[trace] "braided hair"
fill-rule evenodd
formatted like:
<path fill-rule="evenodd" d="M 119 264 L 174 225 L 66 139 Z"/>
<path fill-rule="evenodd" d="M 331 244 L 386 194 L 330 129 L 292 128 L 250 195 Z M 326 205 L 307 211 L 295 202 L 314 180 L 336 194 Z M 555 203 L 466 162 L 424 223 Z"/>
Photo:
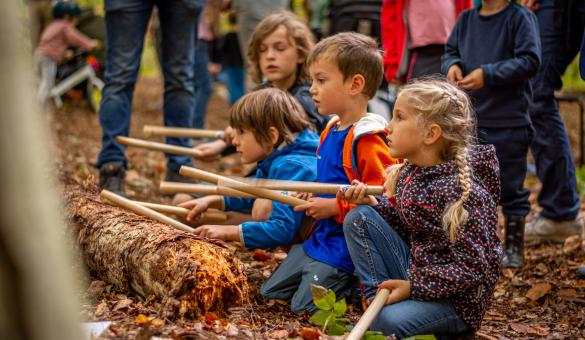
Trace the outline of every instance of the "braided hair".
<path fill-rule="evenodd" d="M 442 151 L 441 158 L 447 161 L 454 161 L 458 170 L 458 183 L 462 192 L 460 198 L 446 207 L 442 217 L 442 225 L 447 232 L 452 243 L 456 240 L 458 228 L 466 222 L 468 214 L 464 206 L 471 194 L 471 170 L 467 158 L 468 150 L 475 136 L 475 130 L 474 117 L 468 97 L 462 90 L 442 79 L 430 78 L 423 78 L 404 86 L 398 95 L 408 94 L 408 103 L 413 107 L 422 126 L 435 123 L 441 127 L 445 147 Z M 386 171 L 387 179 L 385 185 L 388 193 L 395 194 L 400 171 L 406 163 L 390 166 Z"/>

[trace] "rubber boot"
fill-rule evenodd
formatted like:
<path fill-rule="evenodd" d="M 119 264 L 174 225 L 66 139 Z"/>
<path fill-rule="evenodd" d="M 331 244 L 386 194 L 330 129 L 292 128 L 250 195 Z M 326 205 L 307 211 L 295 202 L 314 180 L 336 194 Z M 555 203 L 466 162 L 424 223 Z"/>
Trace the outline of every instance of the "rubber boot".
<path fill-rule="evenodd" d="M 502 268 L 520 268 L 523 266 L 524 258 L 524 238 L 525 216 L 505 216 L 505 255 L 502 264 Z"/>

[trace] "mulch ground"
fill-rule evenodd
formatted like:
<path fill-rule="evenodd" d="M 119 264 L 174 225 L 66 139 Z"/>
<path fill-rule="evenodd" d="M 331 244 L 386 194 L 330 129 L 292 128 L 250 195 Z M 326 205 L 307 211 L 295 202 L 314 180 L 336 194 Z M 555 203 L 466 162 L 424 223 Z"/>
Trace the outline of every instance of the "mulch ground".
<path fill-rule="evenodd" d="M 287 305 L 276 301 L 265 301 L 258 295 L 258 288 L 285 256 L 279 249 L 258 254 L 231 244 L 235 255 L 244 263 L 251 287 L 249 305 L 233 307 L 221 315 L 210 313 L 196 320 L 169 320 L 161 317 L 159 303 L 153 299 L 143 299 L 131 292 L 121 291 L 86 274 L 83 279 L 84 291 L 79 294 L 83 300 L 82 311 L 83 317 L 87 322 L 106 321 L 113 322 L 100 338 L 110 339 L 148 339 L 152 337 L 162 339 L 237 338 L 279 339 L 301 337 L 305 339 L 315 339 L 321 334 L 308 323 L 308 317 L 291 314 Z M 528 245 L 526 266 L 519 270 L 504 270 L 495 291 L 493 302 L 476 337 L 482 339 L 585 339 L 585 281 L 575 278 L 575 268 L 585 264 L 584 246 L 579 239 L 571 239 L 563 245 Z M 97 116 L 83 100 L 69 98 L 62 110 L 49 109 L 47 117 L 52 133 L 58 171 L 68 182 L 85 183 L 98 180 L 97 170 L 93 167 L 101 145 L 101 133 Z M 129 168 L 127 175 L 127 194 L 134 199 L 169 204 L 170 198 L 159 193 L 157 189 L 165 170 L 165 159 L 161 153 L 131 147 L 127 153 Z M 141 127 L 147 124 L 162 125 L 162 84 L 159 78 L 142 78 L 138 83 L 134 98 L 131 128 L 131 136 L 141 138 Z M 224 86 L 218 85 L 211 99 L 205 125 L 211 129 L 223 129 L 229 119 Z M 210 163 L 198 162 L 195 166 L 222 174 L 243 174 L 245 170 L 235 155 Z M 574 104 L 562 104 L 561 108 L 572 142 L 576 146 L 578 131 L 578 110 Z M 526 182 L 531 191 L 533 203 L 538 192 L 539 182 L 530 177 Z M 362 311 L 358 306 L 350 306 L 348 315 L 353 321 L 357 320 Z"/>

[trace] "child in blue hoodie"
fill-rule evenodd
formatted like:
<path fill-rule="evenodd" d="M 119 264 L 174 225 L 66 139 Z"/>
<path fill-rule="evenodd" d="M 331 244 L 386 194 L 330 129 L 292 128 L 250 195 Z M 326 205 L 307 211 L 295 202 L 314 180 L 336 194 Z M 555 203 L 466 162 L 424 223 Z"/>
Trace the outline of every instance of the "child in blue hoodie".
<path fill-rule="evenodd" d="M 318 136 L 309 129 L 311 124 L 299 103 L 288 92 L 275 88 L 266 88 L 247 94 L 235 103 L 231 110 L 230 125 L 235 131 L 233 142 L 241 156 L 242 162 L 246 164 L 257 162 L 256 178 L 304 181 L 315 181 L 317 169 L 316 151 L 318 144 Z M 292 207 L 278 202 L 272 202 L 272 209 L 268 219 L 264 221 L 249 221 L 236 225 L 204 225 L 197 228 L 194 232 L 201 236 L 229 241 L 239 241 L 249 248 L 265 248 L 291 244 L 298 233 L 304 214 L 303 212 L 294 212 Z M 211 195 L 181 203 L 180 206 L 191 209 L 186 221 L 196 223 L 201 213 L 211 207 L 227 211 L 251 212 L 255 200 L 248 198 L 225 197 L 217 195 Z"/>

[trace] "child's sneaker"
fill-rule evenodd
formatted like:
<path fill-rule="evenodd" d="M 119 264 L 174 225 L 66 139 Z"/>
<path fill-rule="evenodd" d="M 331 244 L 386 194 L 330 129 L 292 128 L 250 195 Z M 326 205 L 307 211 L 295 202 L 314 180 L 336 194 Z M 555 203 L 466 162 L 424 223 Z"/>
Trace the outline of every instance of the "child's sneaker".
<path fill-rule="evenodd" d="M 582 235 L 584 223 L 582 215 L 578 215 L 575 220 L 565 221 L 557 221 L 549 219 L 539 214 L 536 214 L 531 221 L 526 223 L 525 232 L 525 240 L 528 241 L 534 240 L 542 242 L 544 241 L 548 241 L 556 243 L 563 243 L 565 239 L 573 235 Z"/>

